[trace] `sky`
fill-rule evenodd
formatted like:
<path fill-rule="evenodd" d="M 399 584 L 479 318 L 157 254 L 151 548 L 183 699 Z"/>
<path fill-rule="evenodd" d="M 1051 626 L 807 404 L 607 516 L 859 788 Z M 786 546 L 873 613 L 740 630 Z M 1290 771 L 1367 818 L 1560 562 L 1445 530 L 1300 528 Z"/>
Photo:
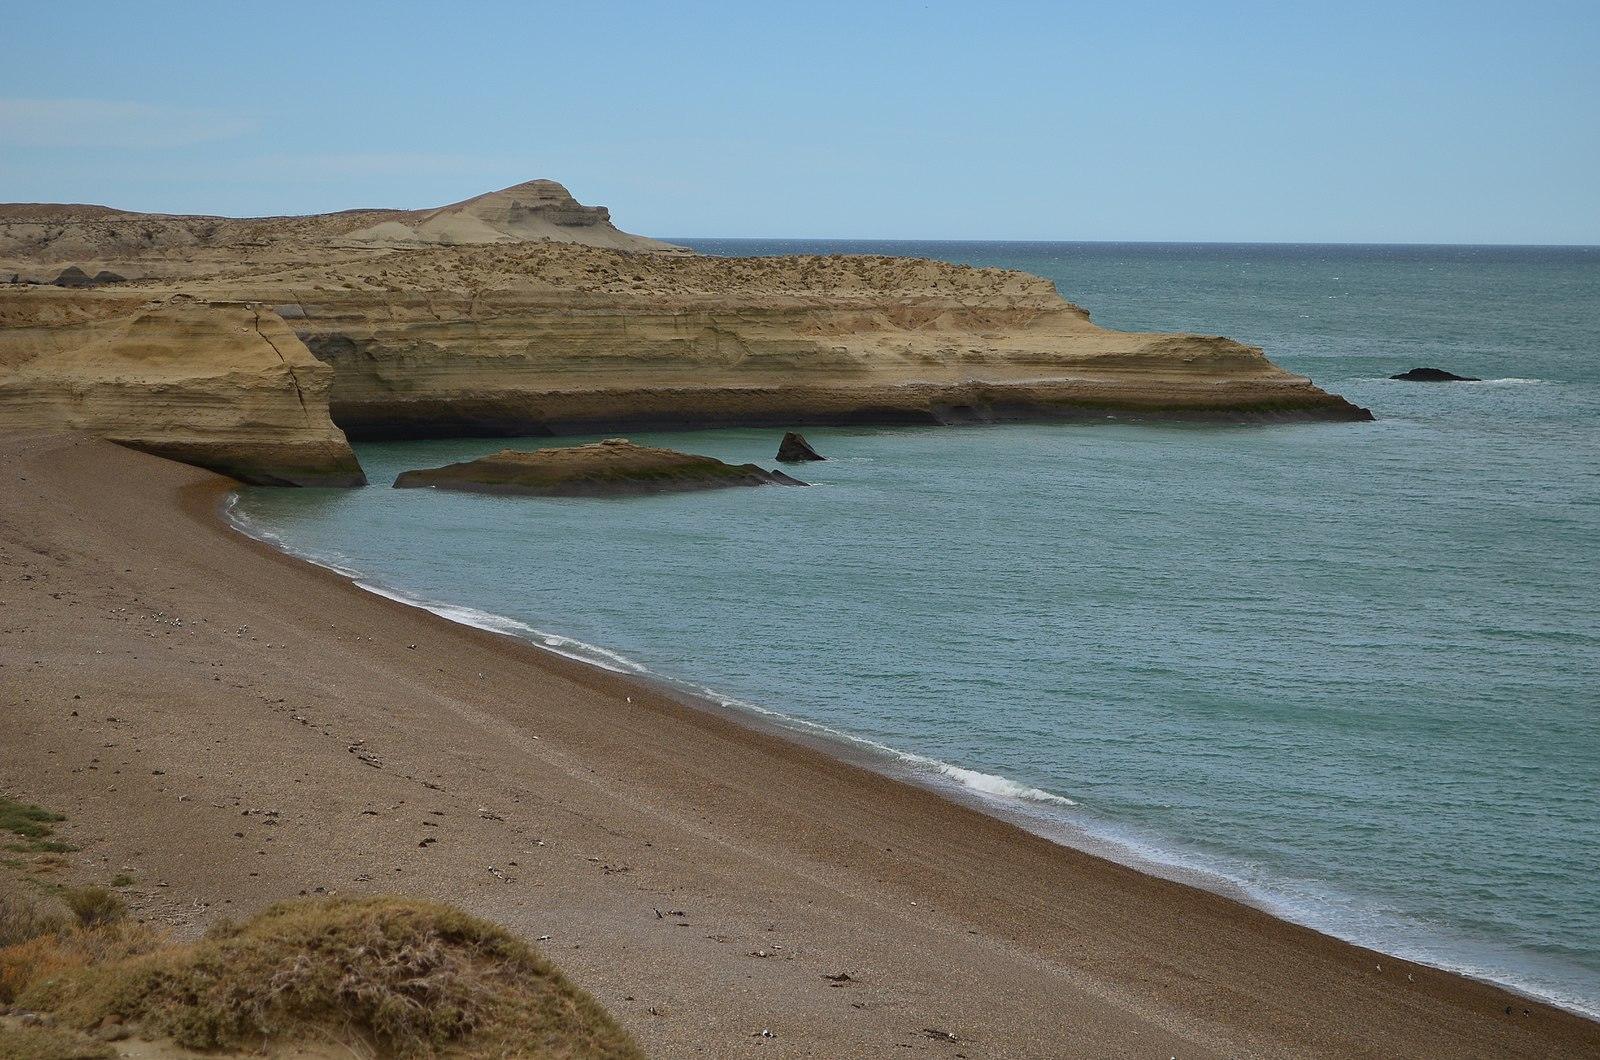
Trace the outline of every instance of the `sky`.
<path fill-rule="evenodd" d="M 0 0 L 0 201 L 91 202 L 144 211 L 254 215 L 440 205 L 540 176 L 561 181 L 584 203 L 608 205 L 621 228 L 654 236 L 1093 240 L 1600 244 L 1600 0 L 1499 2 L 1032 2 L 578 3 L 46 3 Z"/>

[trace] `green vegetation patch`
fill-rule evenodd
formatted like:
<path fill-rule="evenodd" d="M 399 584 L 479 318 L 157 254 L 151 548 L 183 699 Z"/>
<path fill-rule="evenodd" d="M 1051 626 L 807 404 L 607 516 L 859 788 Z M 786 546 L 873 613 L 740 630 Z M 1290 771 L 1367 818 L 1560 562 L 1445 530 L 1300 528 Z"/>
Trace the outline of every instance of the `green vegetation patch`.
<path fill-rule="evenodd" d="M 31 804 L 21 803 L 0 794 L 0 831 L 12 832 L 19 840 L 6 844 L 5 849 L 17 853 L 67 852 L 76 848 L 53 838 L 53 824 L 65 821 L 65 817 Z"/>

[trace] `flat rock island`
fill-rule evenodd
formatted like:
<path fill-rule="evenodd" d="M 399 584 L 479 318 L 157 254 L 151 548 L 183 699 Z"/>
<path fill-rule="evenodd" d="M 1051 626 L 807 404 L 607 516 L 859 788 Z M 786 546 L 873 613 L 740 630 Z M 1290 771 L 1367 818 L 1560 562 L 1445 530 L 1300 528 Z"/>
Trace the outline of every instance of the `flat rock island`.
<path fill-rule="evenodd" d="M 711 457 L 636 445 L 624 439 L 611 439 L 595 444 L 535 451 L 504 450 L 478 459 L 435 468 L 405 471 L 395 479 L 394 488 L 434 488 L 497 494 L 578 497 L 606 497 L 767 485 L 807 485 L 792 477 L 751 464 L 731 465 Z"/>
<path fill-rule="evenodd" d="M 1480 378 L 1459 375 L 1445 370 L 1433 367 L 1418 367 L 1389 377 L 1393 380 L 1423 382 L 1482 382 Z"/>

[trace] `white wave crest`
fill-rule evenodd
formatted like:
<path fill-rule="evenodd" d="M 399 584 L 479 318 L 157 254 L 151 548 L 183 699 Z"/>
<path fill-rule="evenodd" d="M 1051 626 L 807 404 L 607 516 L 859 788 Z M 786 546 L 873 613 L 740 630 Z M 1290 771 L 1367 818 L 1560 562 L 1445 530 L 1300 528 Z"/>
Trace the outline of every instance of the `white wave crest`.
<path fill-rule="evenodd" d="M 540 646 L 564 657 L 616 673 L 629 674 L 647 674 L 647 668 L 619 653 L 572 638 L 546 632 L 518 620 L 467 606 L 436 603 L 377 586 L 357 578 L 354 582 L 366 591 L 422 609 L 456 623 L 535 642 Z"/>
<path fill-rule="evenodd" d="M 292 549 L 281 538 L 245 517 L 237 508 L 234 493 L 225 508 L 232 525 L 249 536 L 262 539 L 309 562 L 348 577 L 359 588 L 385 598 L 427 611 L 455 623 L 527 640 L 564 657 L 616 673 L 657 677 L 645 666 L 617 652 L 562 635 L 546 632 L 522 621 L 469 606 L 437 602 L 370 582 L 363 574 L 323 557 Z M 927 756 L 900 750 L 875 741 L 728 696 L 706 686 L 665 679 L 670 682 L 729 708 L 766 716 L 794 729 L 811 732 L 836 741 L 862 747 L 909 766 L 932 779 L 947 780 L 968 791 L 990 798 L 1060 806 L 1078 806 L 1072 799 L 1001 776 L 962 767 Z"/>
<path fill-rule="evenodd" d="M 1031 786 L 1020 784 L 1005 777 L 981 772 L 944 763 L 938 763 L 938 772 L 965 787 L 984 794 L 1039 803 L 1072 806 L 1078 805 L 1074 800 Z"/>
<path fill-rule="evenodd" d="M 726 696 L 708 687 L 695 685 L 692 689 L 725 707 L 754 713 L 775 719 L 787 726 L 873 751 L 924 773 L 954 782 L 962 788 L 990 797 L 1061 806 L 1077 806 L 1075 800 L 1001 776 L 961 767 L 927 756 L 900 750 L 873 740 Z"/>

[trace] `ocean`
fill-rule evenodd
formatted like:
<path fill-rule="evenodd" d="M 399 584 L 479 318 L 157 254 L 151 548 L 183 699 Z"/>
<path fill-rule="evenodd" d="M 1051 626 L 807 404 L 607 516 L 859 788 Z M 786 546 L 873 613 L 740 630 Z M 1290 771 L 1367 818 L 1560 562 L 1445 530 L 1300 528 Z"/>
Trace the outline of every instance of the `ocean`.
<path fill-rule="evenodd" d="M 678 240 L 714 254 L 847 252 L 915 255 L 1036 272 L 1107 327 L 1220 333 L 1264 347 L 1275 361 L 1374 411 L 1376 423 L 1239 427 L 1105 423 L 984 427 L 805 430 L 827 461 L 798 469 L 816 489 L 756 489 L 620 500 L 508 498 L 382 488 L 398 473 L 505 448 L 504 438 L 357 445 L 374 487 L 355 491 L 242 488 L 233 511 L 242 526 L 380 590 L 614 669 L 648 673 L 824 740 L 1059 839 L 1226 892 L 1342 938 L 1498 982 L 1600 1016 L 1600 282 L 1600 248 Z M 630 435 L 636 441 L 773 466 L 777 430 Z M 1414 384 L 1386 378 L 1421 365 L 1484 378 L 1480 384 Z M 526 448 L 593 439 L 523 439 Z"/>

